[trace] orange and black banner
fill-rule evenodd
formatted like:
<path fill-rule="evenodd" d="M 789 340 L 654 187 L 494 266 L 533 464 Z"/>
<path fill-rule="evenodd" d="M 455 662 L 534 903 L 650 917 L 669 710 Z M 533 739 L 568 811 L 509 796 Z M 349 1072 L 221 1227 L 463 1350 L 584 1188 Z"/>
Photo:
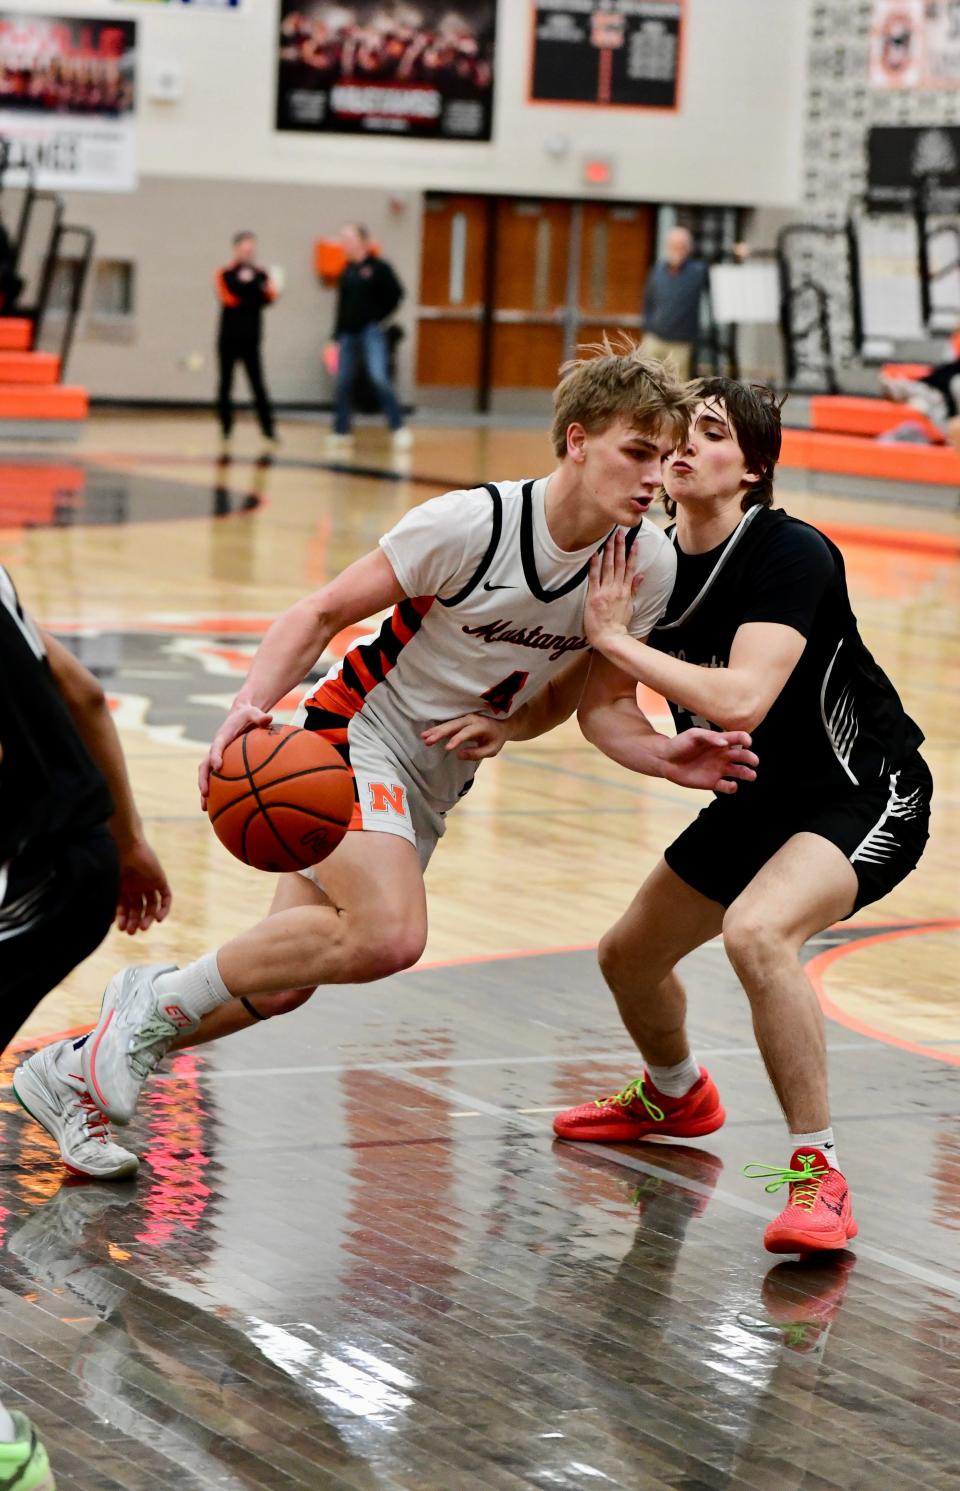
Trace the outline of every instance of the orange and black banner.
<path fill-rule="evenodd" d="M 385 8 L 381 0 L 303 6 L 302 0 L 281 0 L 276 127 L 282 131 L 349 133 L 459 140 L 491 139 L 496 17 L 496 0 L 459 0 L 454 7 L 445 0 L 425 0 L 414 7 Z"/>
<path fill-rule="evenodd" d="M 607 107 L 673 110 L 679 108 L 684 16 L 684 0 L 556 0 L 545 3 L 532 3 L 531 102 Z"/>

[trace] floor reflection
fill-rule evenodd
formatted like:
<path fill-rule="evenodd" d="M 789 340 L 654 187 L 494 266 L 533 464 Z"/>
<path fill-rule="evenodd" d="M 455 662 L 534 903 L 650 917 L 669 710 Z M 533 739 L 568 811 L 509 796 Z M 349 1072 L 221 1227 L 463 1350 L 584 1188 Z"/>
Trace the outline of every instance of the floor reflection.
<path fill-rule="evenodd" d="M 137 473 L 114 467 L 60 458 L 49 463 L 37 460 L 0 461 L 0 529 L 66 528 L 84 525 L 115 525 L 227 516 L 254 511 L 264 503 L 272 457 L 266 456 L 254 462 L 236 462 L 225 456 L 213 466 L 209 483 L 170 480 L 155 472 Z"/>
<path fill-rule="evenodd" d="M 587 981 L 585 954 L 421 970 L 379 987 L 332 989 L 297 1013 L 215 1047 L 180 1055 L 165 1078 L 153 1081 L 129 1141 L 145 1158 L 138 1180 L 117 1187 L 65 1185 L 51 1144 L 9 1100 L 2 1101 L 0 1381 L 18 1381 L 41 1412 L 48 1390 L 69 1403 L 70 1435 L 50 1435 L 58 1452 L 88 1455 L 71 1484 L 100 1491 L 108 1465 L 122 1491 L 221 1486 L 231 1491 L 489 1491 L 678 1488 L 858 1491 L 868 1456 L 883 1487 L 946 1486 L 957 1413 L 958 1299 L 901 1270 L 880 1219 L 889 1212 L 889 1168 L 861 1193 L 873 1249 L 807 1264 L 771 1261 L 762 1251 L 762 1217 L 738 1189 L 745 1133 L 734 1121 L 704 1147 L 648 1143 L 601 1150 L 552 1142 L 542 1104 L 583 1051 L 597 1053 L 609 1034 Z M 690 963 L 691 984 L 710 987 L 709 1027 L 729 1046 L 738 994 L 710 954 Z M 741 1112 L 765 1112 L 771 1101 L 760 1066 L 738 1056 Z M 917 1056 L 888 1054 L 886 1095 L 896 1108 L 899 1081 L 916 1101 Z M 943 1227 L 916 1212 L 914 1227 L 937 1240 Z M 925 1144 L 942 1125 L 918 1109 Z"/>

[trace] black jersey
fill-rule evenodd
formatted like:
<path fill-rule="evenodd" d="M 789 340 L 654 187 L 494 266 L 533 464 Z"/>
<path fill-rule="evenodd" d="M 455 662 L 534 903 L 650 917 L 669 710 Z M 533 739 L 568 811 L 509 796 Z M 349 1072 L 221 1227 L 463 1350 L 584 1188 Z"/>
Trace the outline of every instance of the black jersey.
<path fill-rule="evenodd" d="M 815 528 L 781 511 L 754 506 L 724 543 L 708 553 L 687 555 L 678 547 L 675 529 L 668 530 L 677 550 L 678 567 L 675 586 L 664 616 L 650 635 L 649 644 L 672 656 L 705 667 L 726 667 L 737 628 L 748 622 L 780 623 L 794 628 L 806 638 L 806 646 L 794 670 L 763 721 L 753 731 L 753 745 L 762 763 L 751 794 L 790 784 L 794 789 L 828 792 L 873 784 L 911 756 L 924 739 L 921 731 L 904 710 L 896 690 L 863 644 L 849 600 L 841 551 Z M 712 724 L 670 702 L 677 730 Z"/>
<path fill-rule="evenodd" d="M 219 337 L 220 342 L 257 343 L 261 337 L 263 308 L 272 302 L 274 294 L 267 271 L 253 265 L 234 263 L 218 271 L 215 283 L 221 306 Z"/>
<path fill-rule="evenodd" d="M 113 806 L 106 781 L 88 754 L 50 672 L 41 637 L 21 607 L 10 576 L 0 566 L 0 747 L 0 867 L 27 848 L 57 847 L 65 838 L 81 836 L 113 815 Z"/>

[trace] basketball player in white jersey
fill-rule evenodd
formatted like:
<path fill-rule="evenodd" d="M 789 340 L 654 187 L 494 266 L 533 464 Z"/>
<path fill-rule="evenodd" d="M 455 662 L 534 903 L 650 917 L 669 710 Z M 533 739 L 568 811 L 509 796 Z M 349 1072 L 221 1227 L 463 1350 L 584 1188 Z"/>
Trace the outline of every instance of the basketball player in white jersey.
<path fill-rule="evenodd" d="M 658 620 L 672 591 L 676 562 L 672 547 L 644 515 L 660 489 L 661 459 L 684 438 L 696 392 L 630 347 L 619 353 L 606 346 L 598 356 L 568 365 L 556 392 L 553 441 L 558 463 L 550 476 L 451 492 L 409 512 L 372 552 L 274 622 L 199 772 L 202 799 L 227 744 L 246 731 L 270 723 L 272 707 L 304 678 L 337 631 L 387 607 L 395 608 L 375 640 L 355 645 L 306 702 L 299 721 L 335 743 L 354 775 L 356 807 L 351 831 L 329 858 L 309 872 L 281 877 L 269 919 L 186 967 L 140 966 L 122 970 L 108 983 L 98 1025 L 81 1050 L 82 1068 L 99 1107 L 118 1123 L 132 1118 L 143 1081 L 172 1046 L 213 1039 L 299 1006 L 322 984 L 376 980 L 416 963 L 428 936 L 423 872 L 445 827 L 445 816 L 472 785 L 488 720 L 500 719 L 502 738 L 529 740 L 568 717 L 577 706 L 590 656 L 582 622 L 591 556 L 614 534 L 623 530 L 644 574 L 635 595 L 630 634 L 643 639 Z M 609 708 L 632 726 L 632 768 L 688 786 L 730 792 L 756 774 L 747 734 L 691 729 L 674 738 L 658 734 L 639 712 L 633 681 L 610 687 Z"/>

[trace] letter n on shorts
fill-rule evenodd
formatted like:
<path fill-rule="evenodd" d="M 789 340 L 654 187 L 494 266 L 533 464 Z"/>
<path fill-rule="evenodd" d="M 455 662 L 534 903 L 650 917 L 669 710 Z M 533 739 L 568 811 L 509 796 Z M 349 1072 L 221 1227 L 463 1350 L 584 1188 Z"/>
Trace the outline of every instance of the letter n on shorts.
<path fill-rule="evenodd" d="M 389 785 L 372 781 L 368 786 L 371 811 L 378 812 L 387 812 L 391 811 L 402 817 L 407 817 L 404 786 L 400 784 Z"/>

